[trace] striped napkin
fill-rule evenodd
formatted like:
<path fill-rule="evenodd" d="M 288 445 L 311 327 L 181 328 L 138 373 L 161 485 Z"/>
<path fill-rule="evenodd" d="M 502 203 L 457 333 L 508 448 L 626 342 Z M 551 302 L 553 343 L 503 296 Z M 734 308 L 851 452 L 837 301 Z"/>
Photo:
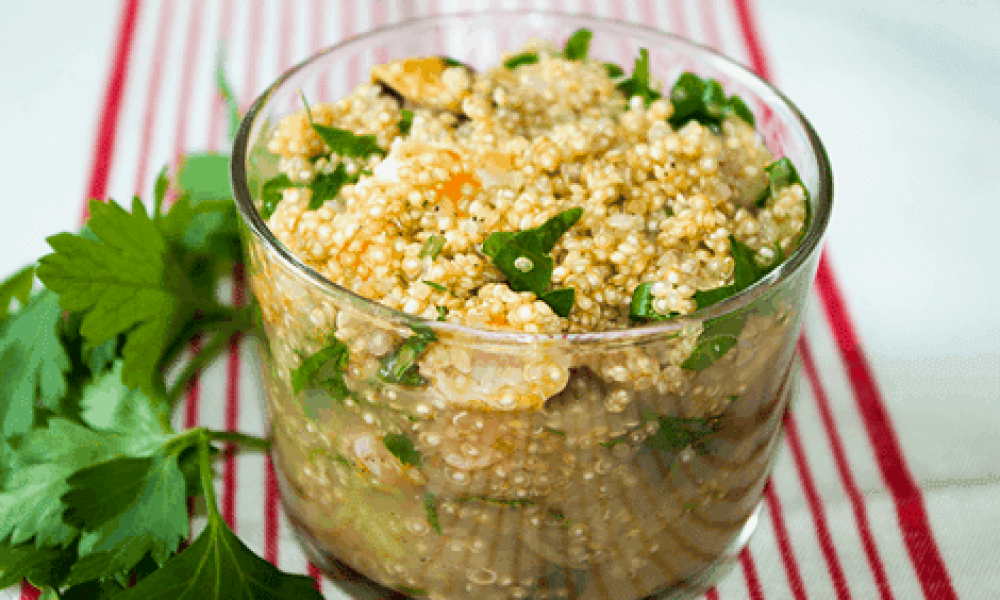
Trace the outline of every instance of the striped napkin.
<path fill-rule="evenodd" d="M 226 113 L 215 87 L 215 62 L 219 46 L 227 48 L 227 72 L 244 107 L 283 70 L 320 48 L 371 28 L 419 15 L 497 8 L 539 9 L 598 15 L 643 23 L 705 43 L 747 64 L 768 80 L 775 76 L 749 0 L 510 0 L 498 3 L 451 0 L 388 0 L 362 3 L 349 0 L 146 0 L 126 0 L 122 5 L 86 189 L 86 198 L 148 196 L 158 168 L 186 152 L 227 147 Z M 787 432 L 756 532 L 737 569 L 705 597 L 712 599 L 817 598 L 958 598 L 953 581 L 930 523 L 924 495 L 912 475 L 828 257 L 823 256 L 799 348 L 801 382 L 796 405 L 786 420 Z M 264 456 L 227 456 L 216 485 L 226 520 L 251 548 L 284 570 L 312 574 L 326 598 L 347 598 L 307 563 L 282 515 L 273 471 Z M 210 366 L 190 387 L 177 427 L 204 426 L 263 434 L 263 397 L 255 379 L 259 370 L 248 342 L 233 339 L 227 356 Z M 2 598 L 36 599 L 38 592 L 28 587 L 0 592 Z M 240 274 L 236 272 L 230 293 L 236 302 L 244 301 Z"/>

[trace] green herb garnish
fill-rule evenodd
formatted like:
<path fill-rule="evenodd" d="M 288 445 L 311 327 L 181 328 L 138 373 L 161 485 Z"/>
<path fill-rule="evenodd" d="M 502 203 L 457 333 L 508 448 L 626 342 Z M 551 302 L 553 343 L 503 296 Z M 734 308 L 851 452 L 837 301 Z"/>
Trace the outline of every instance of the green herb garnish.
<path fill-rule="evenodd" d="M 472 501 L 478 501 L 493 504 L 507 506 L 513 508 L 520 508 L 534 505 L 535 501 L 528 499 L 510 499 L 512 500 L 494 498 L 478 495 L 466 495 L 455 498 L 454 501 L 458 503 L 466 503 Z"/>
<path fill-rule="evenodd" d="M 726 97 L 720 83 L 713 79 L 703 80 L 691 72 L 684 72 L 675 83 L 670 94 L 670 99 L 674 109 L 667 121 L 676 130 L 692 120 L 694 120 L 718 132 L 722 122 L 727 116 L 735 116 L 754 126 L 754 116 L 739 96 Z"/>
<path fill-rule="evenodd" d="M 403 109 L 401 112 L 401 118 L 398 125 L 399 130 L 402 135 L 408 135 L 412 126 L 414 114 L 412 110 Z"/>
<path fill-rule="evenodd" d="M 424 497 L 424 507 L 427 514 L 428 521 L 433 530 L 438 534 L 442 533 L 434 494 L 430 492 L 427 492 Z"/>
<path fill-rule="evenodd" d="M 429 257 L 433 260 L 436 259 L 446 242 L 446 238 L 441 235 L 431 235 L 421 249 L 418 255 L 421 259 Z"/>
<path fill-rule="evenodd" d="M 624 75 L 624 71 L 619 65 L 612 63 L 604 63 L 604 66 L 607 73 L 608 77 L 613 79 L 621 77 Z"/>
<path fill-rule="evenodd" d="M 629 311 L 629 319 L 634 322 L 651 321 L 665 321 L 677 315 L 677 313 L 662 314 L 656 311 L 652 305 L 655 298 L 652 294 L 653 283 L 645 282 L 636 287 L 633 293 Z"/>
<path fill-rule="evenodd" d="M 412 326 L 413 334 L 401 343 L 398 349 L 382 359 L 382 367 L 378 376 L 383 382 L 408 386 L 420 386 L 428 383 L 419 373 L 415 362 L 426 350 L 428 345 L 436 339 L 432 331 L 419 326 Z"/>
<path fill-rule="evenodd" d="M 689 446 L 695 446 L 708 437 L 718 432 L 720 427 L 720 421 L 716 418 L 692 418 L 670 417 L 661 416 L 648 411 L 644 415 L 646 422 L 655 421 L 659 423 L 657 431 L 645 440 L 644 444 L 651 448 L 666 452 L 677 452 Z"/>
<path fill-rule="evenodd" d="M 650 65 L 648 52 L 646 48 L 640 48 L 640 56 L 636 59 L 632 75 L 629 79 L 623 81 L 617 84 L 617 88 L 622 92 L 626 99 L 630 99 L 635 96 L 640 96 L 644 101 L 647 107 L 654 101 L 662 96 L 660 93 L 650 87 Z"/>
<path fill-rule="evenodd" d="M 444 307 L 440 306 L 436 306 L 437 314 L 436 321 L 444 321 L 447 319 L 448 309 Z"/>
<path fill-rule="evenodd" d="M 383 444 L 390 452 L 404 464 L 413 466 L 420 467 L 422 462 L 422 456 L 413 443 L 408 437 L 402 434 L 392 433 L 388 433 L 383 438 Z"/>
<path fill-rule="evenodd" d="M 736 345 L 746 321 L 745 311 L 738 311 L 705 322 L 692 354 L 680 365 L 685 369 L 699 371 L 709 367 Z M 745 290 L 765 276 L 777 263 L 765 268 L 758 267 L 755 261 L 755 253 L 749 248 L 730 235 L 731 252 L 734 260 L 734 282 L 729 285 L 710 290 L 695 292 L 694 297 L 698 309 L 708 307 Z"/>
<path fill-rule="evenodd" d="M 567 40 L 564 48 L 563 55 L 566 59 L 577 61 L 585 59 L 587 56 L 592 35 L 592 31 L 582 28 L 575 31 Z"/>
<path fill-rule="evenodd" d="M 448 288 L 438 283 L 426 280 L 422 280 L 423 284 L 424 283 L 436 291 L 448 293 L 454 295 Z"/>
<path fill-rule="evenodd" d="M 801 186 L 803 190 L 806 209 L 806 217 L 799 237 L 804 236 L 811 224 L 812 210 L 809 190 L 802 181 L 794 165 L 786 156 L 769 165 L 764 169 L 768 181 L 767 185 L 755 202 L 756 206 L 763 209 L 767 204 L 768 200 L 777 197 L 781 189 L 797 184 Z"/>
<path fill-rule="evenodd" d="M 504 61 L 504 67 L 508 70 L 513 70 L 520 66 L 537 63 L 539 59 L 537 52 L 524 52 L 511 57 Z"/>
<path fill-rule="evenodd" d="M 320 208 L 327 201 L 336 198 L 343 186 L 349 183 L 355 183 L 360 179 L 360 175 L 354 176 L 348 175 L 345 165 L 340 162 L 332 173 L 320 173 L 315 176 L 309 187 L 311 194 L 308 206 L 309 210 L 315 210 Z"/>
<path fill-rule="evenodd" d="M 349 350 L 346 344 L 333 337 L 331 344 L 319 351 L 307 357 L 300 356 L 303 360 L 299 367 L 291 371 L 290 378 L 294 393 L 298 394 L 303 390 L 309 388 L 320 388 L 328 391 L 334 400 L 341 402 L 350 396 L 351 392 L 344 379 L 344 372 L 349 360 Z"/>
<path fill-rule="evenodd" d="M 386 151 L 378 146 L 375 135 L 357 135 L 350 131 L 320 124 L 313 122 L 311 110 L 303 94 L 302 98 L 311 127 L 323 140 L 329 148 L 330 152 L 341 156 L 361 159 L 373 154 L 377 154 L 383 157 L 387 155 Z"/>
<path fill-rule="evenodd" d="M 511 288 L 516 292 L 531 291 L 550 306 L 555 313 L 566 318 L 572 309 L 575 290 L 564 288 L 547 292 L 554 267 L 554 261 L 549 255 L 558 239 L 582 217 L 582 208 L 572 208 L 554 216 L 539 227 L 518 232 L 499 232 L 491 234 L 484 242 L 482 252 L 491 258 L 492 262 L 507 278 Z"/>

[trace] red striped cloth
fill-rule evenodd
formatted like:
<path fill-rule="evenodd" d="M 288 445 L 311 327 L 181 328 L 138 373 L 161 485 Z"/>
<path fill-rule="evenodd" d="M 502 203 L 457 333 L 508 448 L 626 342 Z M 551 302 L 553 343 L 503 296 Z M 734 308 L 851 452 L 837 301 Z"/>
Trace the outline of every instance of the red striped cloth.
<path fill-rule="evenodd" d="M 740 558 L 739 568 L 706 596 L 712 599 L 763 598 L 958 598 L 930 521 L 924 495 L 911 472 L 828 256 L 823 256 L 799 348 L 802 381 L 794 411 L 786 418 L 787 436 L 767 492 L 758 530 Z M 461 3 L 457 0 L 390 0 L 362 3 L 345 0 L 278 0 L 220 1 L 130 0 L 123 2 L 85 190 L 87 198 L 145 196 L 158 168 L 187 151 L 224 148 L 227 144 L 224 108 L 215 88 L 214 67 L 218 46 L 227 48 L 228 72 L 245 107 L 280 72 L 321 47 L 379 25 L 423 14 L 487 8 L 490 2 Z M 777 79 L 750 0 L 510 0 L 500 3 L 504 8 L 535 8 L 615 17 L 681 33 L 743 61 L 768 80 Z M 251 548 L 285 570 L 313 574 L 326 598 L 344 597 L 308 563 L 292 538 L 279 506 L 276 481 L 268 459 L 228 453 L 217 486 L 224 517 Z M 254 380 L 253 354 L 246 341 L 233 339 L 228 354 L 192 382 L 177 427 L 205 426 L 263 433 L 262 396 Z M 234 302 L 243 302 L 243 274 L 236 271 L 230 293 Z M 19 597 L 37 599 L 37 592 L 25 586 Z"/>

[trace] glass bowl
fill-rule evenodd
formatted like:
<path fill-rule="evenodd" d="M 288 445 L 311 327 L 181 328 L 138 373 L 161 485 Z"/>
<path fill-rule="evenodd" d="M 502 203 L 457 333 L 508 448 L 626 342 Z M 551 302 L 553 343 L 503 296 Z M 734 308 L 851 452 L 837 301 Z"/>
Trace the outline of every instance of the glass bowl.
<path fill-rule="evenodd" d="M 794 386 L 793 359 L 808 289 L 813 279 L 832 203 L 831 171 L 826 154 L 812 127 L 782 94 L 742 66 L 706 48 L 649 28 L 611 20 L 546 13 L 497 12 L 416 19 L 358 36 L 323 51 L 285 73 L 258 98 L 242 123 L 233 152 L 232 181 L 248 247 L 250 283 L 266 340 L 265 379 L 274 461 L 285 511 L 308 556 L 346 592 L 358 598 L 425 596 L 436 598 L 691 598 L 711 588 L 731 567 L 752 533 Z M 412 317 L 341 289 L 296 258 L 276 239 L 258 213 L 262 183 L 277 173 L 266 142 L 279 119 L 301 108 L 301 91 L 312 103 L 342 99 L 377 64 L 414 55 L 445 55 L 482 70 L 534 37 L 560 41 L 582 26 L 594 32 L 589 56 L 630 68 L 640 48 L 648 48 L 654 76 L 669 85 L 684 70 L 721 81 L 728 94 L 739 94 L 757 117 L 757 129 L 774 155 L 790 157 L 811 194 L 811 225 L 793 256 L 748 290 L 693 314 L 656 324 L 615 331 L 550 335 L 486 331 Z M 298 389 L 292 375 L 306 357 L 323 351 L 333 334 L 349 348 L 344 380 L 349 390 Z M 438 375 L 413 386 L 372 380 L 386 358 L 408 347 Z M 476 408 L 450 402 L 459 373 L 485 403 Z M 503 403 L 504 391 L 541 394 L 537 409 L 508 410 Z M 691 352 L 708 352 L 713 359 L 692 367 Z"/>

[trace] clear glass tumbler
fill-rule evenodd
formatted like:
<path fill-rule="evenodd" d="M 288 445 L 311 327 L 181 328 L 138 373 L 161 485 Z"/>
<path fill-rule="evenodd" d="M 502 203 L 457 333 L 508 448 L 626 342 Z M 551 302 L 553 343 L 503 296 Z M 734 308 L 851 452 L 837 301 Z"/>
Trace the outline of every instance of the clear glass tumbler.
<path fill-rule="evenodd" d="M 812 127 L 782 94 L 743 67 L 703 47 L 649 28 L 596 18 L 540 13 L 489 13 L 413 20 L 356 37 L 319 53 L 281 76 L 253 105 L 236 138 L 232 167 L 233 190 L 245 225 L 250 283 L 266 337 L 265 380 L 274 457 L 285 510 L 309 557 L 347 593 L 359 598 L 422 596 L 437 598 L 675 598 L 702 594 L 727 573 L 752 533 L 793 388 L 792 363 L 808 289 L 814 275 L 833 200 L 830 164 Z M 276 174 L 276 162 L 265 149 L 268 136 L 280 118 L 300 108 L 300 90 L 314 103 L 345 97 L 374 64 L 414 55 L 447 55 L 479 69 L 495 64 L 503 51 L 516 49 L 531 38 L 563 39 L 582 26 L 594 31 L 590 56 L 630 67 L 640 48 L 648 48 L 655 77 L 670 83 L 685 69 L 721 81 L 728 93 L 741 95 L 757 117 L 758 130 L 775 156 L 790 157 L 811 194 L 811 225 L 795 254 L 747 291 L 681 319 L 623 330 L 560 335 L 500 333 L 410 317 L 342 289 L 303 264 L 275 239 L 258 213 L 262 182 Z M 296 390 L 290 374 L 306 356 L 323 350 L 333 332 L 349 349 L 345 380 L 352 398 L 338 402 L 325 390 Z M 435 374 L 418 387 L 380 383 L 372 376 L 405 342 L 421 348 L 420 372 Z M 537 410 L 504 410 L 502 398 L 510 390 L 539 394 Z M 494 400 L 491 410 L 472 410 L 448 401 L 458 393 Z M 692 352 L 717 353 L 709 366 L 691 368 Z"/>

